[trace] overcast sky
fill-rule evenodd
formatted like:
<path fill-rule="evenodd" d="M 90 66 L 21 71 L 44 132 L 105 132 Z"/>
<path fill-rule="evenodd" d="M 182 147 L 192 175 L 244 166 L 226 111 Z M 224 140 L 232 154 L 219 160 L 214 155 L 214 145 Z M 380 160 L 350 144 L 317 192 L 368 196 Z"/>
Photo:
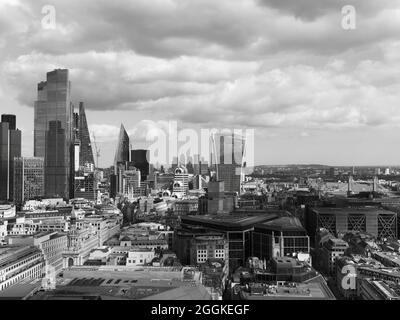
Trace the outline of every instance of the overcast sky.
<path fill-rule="evenodd" d="M 18 126 L 23 132 L 23 154 L 30 157 L 33 152 L 33 104 L 36 97 L 36 84 L 45 79 L 46 72 L 58 68 L 69 68 L 73 102 L 85 101 L 90 129 L 96 135 L 101 151 L 100 166 L 111 166 L 121 121 L 126 126 L 135 148 L 145 147 L 144 135 L 157 124 L 176 119 L 181 128 L 255 128 L 255 164 L 316 163 L 332 165 L 400 165 L 400 0 L 354 0 L 350 2 L 337 0 L 88 0 L 55 1 L 51 0 L 0 0 L 0 113 L 16 113 Z M 356 10 L 356 30 L 345 30 L 342 26 L 342 6 L 352 4 Z M 53 5 L 56 10 L 56 29 L 42 28 L 43 5 Z"/>

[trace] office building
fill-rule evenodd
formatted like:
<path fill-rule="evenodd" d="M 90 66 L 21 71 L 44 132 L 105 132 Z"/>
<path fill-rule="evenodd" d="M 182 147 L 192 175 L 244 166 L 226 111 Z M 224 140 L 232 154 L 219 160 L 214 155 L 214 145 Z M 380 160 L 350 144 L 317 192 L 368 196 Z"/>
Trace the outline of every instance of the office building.
<path fill-rule="evenodd" d="M 121 124 L 119 136 L 117 143 L 117 147 L 115 155 L 114 162 L 115 168 L 117 168 L 117 165 L 121 163 L 124 164 L 130 160 L 129 157 L 129 150 L 130 146 L 129 137 L 123 125 L 124 124 Z"/>
<path fill-rule="evenodd" d="M 177 229 L 177 233 L 199 235 L 202 233 L 206 234 L 210 232 L 217 233 L 224 236 L 229 245 L 228 261 L 229 267 L 229 271 L 232 272 L 238 267 L 243 266 L 247 258 L 252 256 L 253 248 L 258 245 L 253 242 L 253 232 L 256 226 L 264 222 L 279 218 L 283 214 L 288 214 L 283 211 L 272 211 L 268 212 L 253 214 L 234 214 L 191 216 L 181 216 L 181 226 Z"/>
<path fill-rule="evenodd" d="M 196 215 L 198 211 L 198 206 L 199 202 L 197 198 L 190 198 L 186 199 L 180 199 L 173 202 L 173 209 L 174 215 L 180 216 L 192 214 L 190 215 Z"/>
<path fill-rule="evenodd" d="M 315 267 L 326 275 L 336 276 L 336 262 L 340 257 L 344 256 L 349 247 L 348 243 L 342 239 L 337 238 L 335 237 L 324 229 L 320 229 L 318 237 L 321 239 L 318 243 L 314 251 L 315 260 L 313 259 Z"/>
<path fill-rule="evenodd" d="M 253 255 L 261 259 L 269 259 L 278 257 L 293 256 L 294 254 L 303 253 L 310 254 L 310 241 L 306 231 L 300 222 L 298 218 L 289 216 L 282 217 L 269 221 L 262 222 L 256 225 L 255 225 L 252 237 L 253 247 Z"/>
<path fill-rule="evenodd" d="M 16 130 L 16 116 L 11 114 L 2 114 L 1 118 L 1 122 L 7 122 L 9 125 L 9 130 Z"/>
<path fill-rule="evenodd" d="M 334 235 L 339 233 L 344 233 L 348 231 L 355 231 L 366 232 L 378 238 L 392 238 L 397 239 L 397 213 L 371 206 L 366 206 L 364 207 L 325 207 L 307 208 L 306 213 L 305 226 L 312 242 L 314 240 L 317 233 L 320 228 L 324 228 Z"/>
<path fill-rule="evenodd" d="M 227 135 L 219 134 L 214 136 L 212 140 L 216 173 L 218 180 L 224 181 L 225 191 L 241 193 L 241 183 L 243 179 L 242 168 L 243 164 L 244 144 L 244 138 L 236 134 Z"/>
<path fill-rule="evenodd" d="M 204 233 L 200 232 L 188 232 L 182 229 L 178 229 L 175 234 L 174 239 L 173 246 L 179 260 L 186 265 L 198 265 L 204 263 L 209 259 L 219 259 L 227 262 L 229 258 L 229 244 L 223 233 L 213 232 L 208 232 Z"/>
<path fill-rule="evenodd" d="M 140 170 L 141 177 L 142 182 L 148 179 L 148 178 L 150 171 L 150 155 L 149 150 L 138 149 L 136 150 L 132 150 L 131 153 L 131 162 L 136 169 Z"/>
<path fill-rule="evenodd" d="M 69 199 L 73 180 L 73 156 L 73 150 L 72 146 L 73 140 L 73 106 L 70 99 L 70 90 L 69 71 L 66 69 L 57 69 L 47 73 L 46 81 L 38 83 L 38 91 L 37 100 L 34 107 L 34 156 L 44 158 L 45 166 L 45 194 L 49 197 L 58 196 Z"/>
<path fill-rule="evenodd" d="M 91 142 L 86 115 L 84 106 L 84 102 L 80 102 L 79 105 L 78 129 L 78 138 L 80 142 L 80 148 L 79 165 L 84 166 L 89 163 L 90 164 L 94 164 L 94 160 L 92 147 Z"/>
<path fill-rule="evenodd" d="M 44 158 L 26 157 L 19 157 L 14 159 L 14 201 L 21 204 L 25 201 L 44 196 Z"/>
<path fill-rule="evenodd" d="M 142 172 L 137 169 L 133 168 L 132 170 L 125 170 L 123 173 L 122 179 L 123 181 L 123 185 L 122 189 L 123 191 L 123 195 L 129 198 L 133 198 L 135 196 L 136 192 L 137 189 L 140 188 L 141 184 L 141 173 Z"/>
<path fill-rule="evenodd" d="M 75 173 L 74 182 L 74 198 L 82 198 L 90 201 L 94 201 L 96 200 L 96 196 L 95 177 L 93 172 L 88 172 L 80 171 L 77 173 Z"/>
<path fill-rule="evenodd" d="M 130 145 L 129 141 L 129 137 L 123 125 L 121 125 L 119 136 L 117 143 L 117 147 L 114 160 L 114 172 L 115 178 L 113 176 L 112 179 L 115 179 L 115 185 L 113 180 L 112 182 L 111 195 L 115 196 L 123 193 L 123 177 L 124 171 L 128 169 L 127 167 L 128 165 L 130 155 L 129 152 Z"/>
<path fill-rule="evenodd" d="M 229 193 L 230 192 L 225 192 L 225 181 L 211 181 L 208 183 L 207 202 L 207 209 L 209 214 L 219 214 L 232 212 L 235 208 L 236 196 Z"/>
<path fill-rule="evenodd" d="M 186 168 L 182 166 L 180 166 L 175 169 L 174 173 L 173 188 L 173 195 L 178 196 L 176 197 L 180 198 L 184 196 L 187 195 L 189 189 L 188 180 L 189 182 L 189 177 Z"/>
<path fill-rule="evenodd" d="M 0 200 L 13 200 L 14 180 L 14 157 L 21 157 L 21 130 L 16 129 L 16 125 L 15 116 L 11 115 L 2 115 L 2 122 L 0 122 Z"/>

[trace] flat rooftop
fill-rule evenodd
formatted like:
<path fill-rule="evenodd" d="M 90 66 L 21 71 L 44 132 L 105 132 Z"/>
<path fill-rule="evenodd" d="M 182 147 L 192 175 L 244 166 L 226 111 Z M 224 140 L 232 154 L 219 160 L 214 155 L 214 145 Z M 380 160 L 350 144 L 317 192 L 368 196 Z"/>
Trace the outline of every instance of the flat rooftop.
<path fill-rule="evenodd" d="M 41 287 L 42 279 L 34 279 L 28 278 L 30 279 L 25 279 L 1 291 L 0 292 L 0 299 L 12 299 L 14 300 L 23 299 Z"/>
<path fill-rule="evenodd" d="M 345 215 L 353 214 L 357 215 L 358 214 L 377 214 L 396 215 L 396 213 L 391 211 L 379 208 L 372 206 L 367 206 L 363 207 L 320 207 L 312 208 L 313 211 L 319 214 L 347 214 Z"/>
<path fill-rule="evenodd" d="M 138 270 L 116 271 L 107 271 L 100 268 L 88 269 L 86 272 L 78 269 L 65 271 L 63 278 L 58 278 L 55 290 L 44 292 L 40 292 L 29 298 L 34 300 L 75 299 L 82 299 L 95 298 L 105 300 L 135 300 L 139 299 L 162 300 L 210 300 L 211 298 L 205 287 L 197 282 L 193 279 L 184 279 L 179 270 L 175 271 L 142 271 Z"/>
<path fill-rule="evenodd" d="M 19 259 L 23 257 L 27 256 L 31 254 L 40 252 L 40 251 L 37 247 L 31 246 L 21 246 L 7 245 L 9 246 L 4 246 L 0 247 L 0 268 L 1 268 L 11 263 L 13 263 Z"/>
<path fill-rule="evenodd" d="M 274 220 L 266 221 L 256 225 L 255 230 L 266 230 L 287 231 L 304 231 L 305 233 L 305 230 L 299 219 L 295 217 L 280 217 Z"/>
<path fill-rule="evenodd" d="M 262 284 L 252 284 L 253 286 L 250 291 L 244 290 L 244 288 L 240 291 L 240 295 L 241 299 L 246 300 L 336 300 L 333 294 L 325 283 L 319 282 L 310 282 L 306 283 L 295 284 L 295 286 L 283 285 L 285 286 L 270 286 Z"/>
<path fill-rule="evenodd" d="M 183 224 L 197 225 L 217 229 L 221 229 L 229 231 L 242 230 L 252 228 L 256 225 L 260 223 L 276 219 L 280 217 L 279 213 L 276 212 L 272 213 L 265 213 L 256 215 L 244 214 L 232 214 L 214 215 L 194 216 L 190 216 L 180 217 Z"/>

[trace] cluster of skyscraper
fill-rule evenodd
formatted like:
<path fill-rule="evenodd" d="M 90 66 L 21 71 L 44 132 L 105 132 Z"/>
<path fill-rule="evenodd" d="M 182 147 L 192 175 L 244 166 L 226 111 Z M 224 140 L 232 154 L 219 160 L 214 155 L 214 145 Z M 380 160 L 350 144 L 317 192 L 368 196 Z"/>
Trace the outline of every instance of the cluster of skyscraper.
<path fill-rule="evenodd" d="M 79 103 L 79 112 L 74 114 L 74 106 L 71 100 L 71 84 L 69 80 L 69 71 L 65 69 L 57 69 L 47 73 L 46 81 L 40 82 L 37 87 L 37 99 L 34 104 L 34 157 L 28 158 L 21 158 L 21 131 L 16 128 L 16 117 L 12 115 L 3 115 L 0 125 L 0 200 L 14 200 L 19 203 L 37 197 L 61 197 L 66 199 L 81 197 L 91 200 L 96 200 L 94 168 L 95 164 L 83 101 Z M 122 124 L 119 136 L 114 162 L 114 173 L 110 178 L 110 197 L 114 198 L 116 194 L 134 194 L 141 193 L 140 188 L 150 187 L 148 178 L 150 174 L 149 151 L 141 149 L 131 150 L 129 136 Z M 244 146 L 243 138 L 235 135 L 220 135 L 212 137 L 211 164 L 216 173 L 213 179 L 219 181 L 224 181 L 225 191 L 232 192 L 240 192 L 242 161 Z M 199 175 L 203 174 L 203 165 L 199 162 Z M 176 162 L 176 167 L 181 166 Z"/>
<path fill-rule="evenodd" d="M 84 194 L 90 193 L 93 201 L 95 199 L 94 176 L 94 162 L 87 122 L 83 102 L 79 103 L 79 113 L 74 113 L 74 107 L 71 101 L 71 84 L 69 80 L 69 71 L 65 69 L 58 69 L 47 73 L 47 81 L 40 82 L 37 87 L 37 99 L 34 104 L 34 157 L 26 158 L 21 158 L 21 131 L 16 128 L 16 115 L 3 115 L 0 125 L 0 160 L 1 164 L 0 177 L 0 200 L 12 200 L 18 203 L 37 197 L 61 197 L 68 199 Z"/>
<path fill-rule="evenodd" d="M 142 189 L 146 187 L 144 183 L 148 178 L 150 173 L 149 152 L 150 151 L 142 149 L 130 150 L 130 141 L 129 136 L 122 124 L 121 125 L 117 148 L 114 160 L 114 174 L 111 175 L 110 180 L 110 197 L 114 198 L 116 194 L 123 194 L 127 196 L 134 196 L 143 193 Z"/>

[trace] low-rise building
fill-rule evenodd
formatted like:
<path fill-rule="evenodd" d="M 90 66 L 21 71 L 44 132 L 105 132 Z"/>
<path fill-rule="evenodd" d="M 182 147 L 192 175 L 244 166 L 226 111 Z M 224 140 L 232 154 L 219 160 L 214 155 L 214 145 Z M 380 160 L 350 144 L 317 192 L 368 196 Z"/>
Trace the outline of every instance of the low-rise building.
<path fill-rule="evenodd" d="M 212 297 L 202 283 L 202 273 L 198 270 L 188 267 L 150 267 L 144 266 L 138 267 L 116 266 L 82 266 L 78 267 L 74 266 L 64 271 L 63 276 L 63 281 L 57 284 L 56 289 L 43 292 L 39 292 L 29 298 L 34 300 L 71 299 L 78 300 L 97 299 L 95 300 L 111 299 L 134 300 L 211 300 Z"/>
<path fill-rule="evenodd" d="M 45 264 L 43 253 L 41 250 L 34 246 L 6 246 L 4 247 L 0 247 L 0 291 L 4 290 L 13 285 L 27 278 L 41 278 Z"/>
<path fill-rule="evenodd" d="M 150 249 L 146 249 L 144 248 L 142 249 L 138 248 L 136 249 L 131 249 L 128 253 L 128 255 L 126 261 L 126 266 L 131 267 L 142 266 L 151 263 L 154 258 L 155 258 L 155 254 L 154 250 Z"/>
<path fill-rule="evenodd" d="M 398 284 L 393 282 L 386 281 L 380 280 L 375 280 L 367 278 L 368 279 L 361 279 L 358 284 L 358 298 L 365 300 L 400 300 L 400 288 Z"/>
<path fill-rule="evenodd" d="M 10 236 L 8 239 L 10 245 L 27 246 L 35 246 L 40 249 L 43 253 L 46 265 L 49 265 L 54 268 L 55 273 L 59 273 L 63 267 L 62 260 L 62 255 L 63 251 L 67 248 L 67 236 L 65 233 L 49 232 L 44 232 L 42 233 L 38 233 L 34 235 Z"/>

